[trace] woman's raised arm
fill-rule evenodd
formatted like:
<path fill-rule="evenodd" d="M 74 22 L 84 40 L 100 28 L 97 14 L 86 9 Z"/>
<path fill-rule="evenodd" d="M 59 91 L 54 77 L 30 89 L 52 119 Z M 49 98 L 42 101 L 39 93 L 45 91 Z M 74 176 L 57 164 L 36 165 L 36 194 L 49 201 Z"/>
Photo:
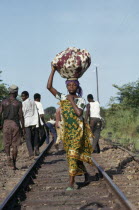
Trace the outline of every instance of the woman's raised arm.
<path fill-rule="evenodd" d="M 49 77 L 47 84 L 47 88 L 55 97 L 58 91 L 54 88 L 53 88 L 52 84 L 53 86 L 53 78 L 56 70 L 54 66 L 53 65 L 51 66 L 52 70 Z"/>

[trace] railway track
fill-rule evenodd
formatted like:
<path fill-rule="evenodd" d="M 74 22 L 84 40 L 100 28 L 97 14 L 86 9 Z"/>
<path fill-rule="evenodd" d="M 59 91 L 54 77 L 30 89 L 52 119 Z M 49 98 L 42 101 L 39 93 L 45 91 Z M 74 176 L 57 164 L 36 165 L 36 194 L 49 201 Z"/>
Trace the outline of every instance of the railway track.
<path fill-rule="evenodd" d="M 54 209 L 70 209 L 132 209 L 136 209 L 133 205 L 113 182 L 107 174 L 102 168 L 98 162 L 102 161 L 101 155 L 94 154 L 95 158 L 92 158 L 95 166 L 99 169 L 103 175 L 104 179 L 100 179 L 95 175 L 97 170 L 93 167 L 86 165 L 89 172 L 91 174 L 90 179 L 90 183 L 87 187 L 83 185 L 83 181 L 84 181 L 82 176 L 77 177 L 76 180 L 75 190 L 69 192 L 65 191 L 68 182 L 68 178 L 67 165 L 64 151 L 62 150 L 57 153 L 53 151 L 53 142 L 51 142 L 45 150 L 41 154 L 34 163 L 29 169 L 20 181 L 9 195 L 0 206 L 0 210 L 15 209 Z"/>
<path fill-rule="evenodd" d="M 115 147 L 116 148 L 118 148 L 126 152 L 137 161 L 139 162 L 139 153 L 134 153 L 131 151 L 123 147 L 120 143 L 112 141 L 111 139 L 104 139 L 104 141 L 105 141 L 109 144 Z"/>
<path fill-rule="evenodd" d="M 49 151 L 53 144 L 53 141 L 51 141 L 49 145 L 46 148 L 39 156 L 29 168 L 25 174 L 18 183 L 13 189 L 2 203 L 0 206 L 0 210 L 3 209 L 15 209 L 16 203 L 17 203 L 22 199 L 22 195 L 23 195 L 25 191 L 29 189 L 28 187 L 30 183 L 32 183 L 33 178 L 35 178 L 36 174 L 39 169 L 40 165 L 42 162 L 44 157 L 48 151 Z"/>
<path fill-rule="evenodd" d="M 139 209 L 139 162 L 138 164 L 139 159 L 139 155 L 128 150 L 124 148 L 120 145 L 114 142 L 104 139 L 106 140 L 101 140 L 101 147 L 102 149 L 100 154 L 93 154 L 93 156 L 97 161 L 104 169 L 107 173 L 113 180 L 116 184 L 123 192 L 126 196 L 136 207 L 136 209 Z"/>

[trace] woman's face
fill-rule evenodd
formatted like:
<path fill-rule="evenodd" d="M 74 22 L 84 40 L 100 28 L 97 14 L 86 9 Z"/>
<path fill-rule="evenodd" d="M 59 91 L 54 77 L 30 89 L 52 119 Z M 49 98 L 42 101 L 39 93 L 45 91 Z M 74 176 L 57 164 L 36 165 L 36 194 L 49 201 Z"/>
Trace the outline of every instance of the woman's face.
<path fill-rule="evenodd" d="M 77 88 L 78 88 L 77 84 L 73 81 L 72 81 L 68 83 L 67 86 L 68 92 L 71 94 L 76 94 Z"/>

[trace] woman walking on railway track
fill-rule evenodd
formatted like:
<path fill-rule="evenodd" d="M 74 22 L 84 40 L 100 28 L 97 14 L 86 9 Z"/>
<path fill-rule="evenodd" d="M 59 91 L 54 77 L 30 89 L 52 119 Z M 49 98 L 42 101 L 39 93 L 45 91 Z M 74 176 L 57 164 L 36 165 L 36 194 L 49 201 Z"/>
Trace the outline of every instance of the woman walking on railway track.
<path fill-rule="evenodd" d="M 83 110 L 85 106 L 85 101 L 82 97 L 81 88 L 79 84 L 78 80 L 72 80 L 74 79 L 68 80 L 66 82 L 66 86 L 69 93 L 70 94 L 66 95 L 60 93 L 54 88 L 53 87 L 53 79 L 56 69 L 52 64 L 52 70 L 49 77 L 47 85 L 47 89 L 58 99 L 60 100 L 60 103 L 61 111 L 64 123 L 63 134 L 63 142 L 65 151 L 66 151 L 69 168 L 69 177 L 70 177 L 68 190 L 73 190 L 75 178 L 75 176 L 84 174 L 85 178 L 85 184 L 89 182 L 89 176 L 83 163 L 83 161 L 88 162 L 86 163 L 92 164 L 92 161 L 91 156 L 92 150 L 91 141 L 93 137 L 89 125 L 85 124 L 83 118 Z"/>

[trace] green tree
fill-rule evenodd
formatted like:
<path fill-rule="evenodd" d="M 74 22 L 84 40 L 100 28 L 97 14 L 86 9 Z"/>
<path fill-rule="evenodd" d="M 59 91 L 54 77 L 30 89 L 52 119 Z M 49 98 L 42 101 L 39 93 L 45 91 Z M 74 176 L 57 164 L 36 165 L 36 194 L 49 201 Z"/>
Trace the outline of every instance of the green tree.
<path fill-rule="evenodd" d="M 7 96 L 8 96 L 8 90 L 6 86 L 6 84 L 2 83 L 2 80 L 0 79 L 0 101 Z M 2 70 L 1 72 L 0 70 L 0 77 L 1 77 Z"/>
<path fill-rule="evenodd" d="M 48 120 L 51 118 L 49 117 L 54 117 L 54 116 L 56 112 L 56 108 L 54 107 L 49 107 L 44 110 L 45 114 L 45 119 Z"/>
<path fill-rule="evenodd" d="M 1 82 L 3 81 L 2 80 L 1 78 L 0 81 L 0 104 L 3 98 L 4 99 L 7 95 L 8 97 L 8 90 L 5 84 Z M 2 138 L 2 133 L 0 129 L 0 150 L 3 149 Z M 2 121 L 2 117 L 0 114 L 0 127 L 1 129 Z M 1 77 L 1 75 L 2 71 L 0 71 L 0 79 Z"/>
<path fill-rule="evenodd" d="M 138 108 L 139 102 L 139 80 L 138 80 L 135 82 L 129 83 L 121 86 L 121 87 L 117 85 L 114 84 L 113 87 L 114 87 L 120 91 L 116 94 L 119 96 L 115 97 L 115 98 L 120 104 L 126 108 L 136 108 L 134 109 Z"/>

